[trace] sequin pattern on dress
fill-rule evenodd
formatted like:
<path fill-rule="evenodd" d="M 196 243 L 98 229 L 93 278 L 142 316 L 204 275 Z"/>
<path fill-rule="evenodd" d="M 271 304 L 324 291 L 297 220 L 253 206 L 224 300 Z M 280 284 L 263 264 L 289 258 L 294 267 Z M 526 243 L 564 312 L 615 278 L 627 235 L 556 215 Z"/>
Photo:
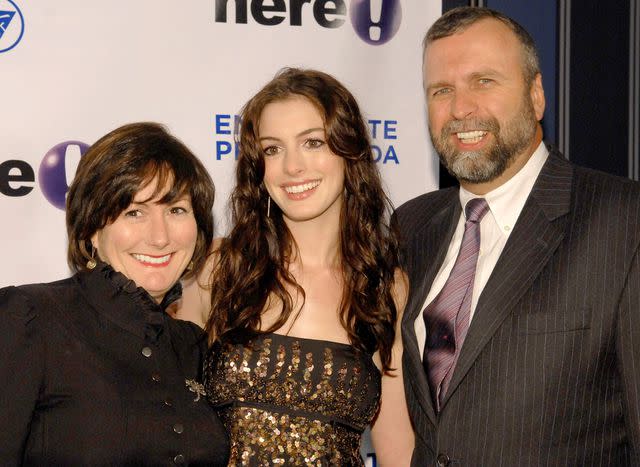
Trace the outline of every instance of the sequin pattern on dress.
<path fill-rule="evenodd" d="M 210 402 L 217 408 L 231 438 L 231 452 L 229 465 L 257 466 L 268 465 L 364 465 L 359 451 L 362 432 L 373 419 L 379 407 L 381 375 L 368 354 L 356 351 L 349 345 L 326 341 L 285 336 L 277 334 L 267 334 L 256 338 L 247 345 L 225 343 L 214 346 L 205 365 L 205 385 Z"/>

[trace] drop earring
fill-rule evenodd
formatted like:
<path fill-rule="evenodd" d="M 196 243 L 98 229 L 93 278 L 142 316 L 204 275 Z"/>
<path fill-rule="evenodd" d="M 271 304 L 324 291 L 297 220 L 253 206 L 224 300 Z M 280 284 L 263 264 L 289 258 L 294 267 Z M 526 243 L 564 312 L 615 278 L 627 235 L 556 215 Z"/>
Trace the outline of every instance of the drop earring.
<path fill-rule="evenodd" d="M 86 265 L 87 269 L 92 270 L 97 266 L 97 263 L 95 259 L 94 260 L 95 253 L 95 249 L 92 244 L 91 253 L 91 258 L 87 261 Z"/>
<path fill-rule="evenodd" d="M 267 216 L 269 219 L 270 215 L 271 199 L 269 195 L 268 194 L 267 211 Z"/>

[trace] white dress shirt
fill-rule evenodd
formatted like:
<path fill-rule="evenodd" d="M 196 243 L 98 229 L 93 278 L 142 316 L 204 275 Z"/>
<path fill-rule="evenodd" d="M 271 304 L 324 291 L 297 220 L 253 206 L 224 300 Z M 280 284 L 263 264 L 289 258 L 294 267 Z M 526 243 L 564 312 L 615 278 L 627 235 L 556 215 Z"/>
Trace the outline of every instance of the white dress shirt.
<path fill-rule="evenodd" d="M 481 241 L 473 287 L 470 319 L 472 319 L 478 299 L 493 270 L 539 174 L 549 154 L 545 144 L 541 143 L 522 169 L 513 176 L 510 180 L 483 196 L 488 203 L 490 210 L 480 222 Z M 460 248 L 464 232 L 466 203 L 473 198 L 481 197 L 470 192 L 461 187 L 459 191 L 460 202 L 463 209 L 454 234 L 450 243 L 444 261 L 435 277 L 434 281 L 423 305 L 422 310 L 435 298 L 444 286 L 452 270 Z M 426 329 L 422 313 L 417 316 L 415 323 L 415 331 L 421 354 L 423 354 L 426 337 Z"/>

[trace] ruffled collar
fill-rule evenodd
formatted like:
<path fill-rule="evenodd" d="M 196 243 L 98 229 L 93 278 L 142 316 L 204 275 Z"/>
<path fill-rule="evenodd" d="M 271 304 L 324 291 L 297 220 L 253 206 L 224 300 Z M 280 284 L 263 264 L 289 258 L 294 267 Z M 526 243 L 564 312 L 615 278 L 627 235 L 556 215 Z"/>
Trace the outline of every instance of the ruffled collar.
<path fill-rule="evenodd" d="M 151 342 L 156 342 L 162 333 L 167 319 L 171 319 L 165 312 L 166 308 L 181 297 L 182 287 L 178 281 L 165 295 L 161 303 L 157 304 L 144 288 L 136 286 L 134 281 L 129 279 L 121 273 L 114 271 L 111 266 L 100 261 L 94 270 L 78 273 L 76 277 L 84 294 L 98 312 L 117 325 Z"/>

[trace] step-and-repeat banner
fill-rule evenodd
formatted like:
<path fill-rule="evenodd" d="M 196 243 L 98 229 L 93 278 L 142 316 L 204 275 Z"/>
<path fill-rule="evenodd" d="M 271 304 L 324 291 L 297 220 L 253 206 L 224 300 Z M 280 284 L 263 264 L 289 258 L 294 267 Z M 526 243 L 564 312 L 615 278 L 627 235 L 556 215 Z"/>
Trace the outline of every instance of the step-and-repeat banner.
<path fill-rule="evenodd" d="M 441 14 L 441 1 L 361 0 L 193 0 L 186 2 L 151 0 L 98 2 L 82 0 L 0 0 L 0 211 L 2 215 L 0 286 L 54 280 L 68 275 L 64 213 L 65 194 L 84 150 L 106 132 L 131 121 L 160 121 L 200 157 L 210 171 L 217 190 L 215 209 L 217 233 L 223 236 L 228 226 L 228 196 L 234 181 L 236 115 L 243 104 L 283 66 L 313 67 L 333 74 L 355 94 L 369 123 L 374 145 L 374 154 L 395 205 L 437 187 L 437 164 L 428 137 L 421 78 L 421 40 L 428 26 Z"/>
<path fill-rule="evenodd" d="M 78 162 L 89 145 L 109 131 L 128 122 L 151 120 L 163 123 L 202 159 L 212 175 L 217 191 L 215 210 L 218 235 L 223 235 L 228 227 L 227 202 L 233 184 L 236 147 L 233 136 L 238 123 L 237 114 L 243 103 L 285 65 L 316 68 L 333 74 L 355 94 L 368 121 L 374 145 L 374 155 L 395 205 L 437 187 L 437 164 L 428 138 L 421 80 L 421 38 L 441 11 L 441 1 L 361 0 L 193 0 L 186 2 L 163 0 L 112 1 L 62 0 L 0 0 L 0 211 L 2 219 L 0 230 L 0 286 L 53 280 L 67 276 L 64 199 Z"/>

